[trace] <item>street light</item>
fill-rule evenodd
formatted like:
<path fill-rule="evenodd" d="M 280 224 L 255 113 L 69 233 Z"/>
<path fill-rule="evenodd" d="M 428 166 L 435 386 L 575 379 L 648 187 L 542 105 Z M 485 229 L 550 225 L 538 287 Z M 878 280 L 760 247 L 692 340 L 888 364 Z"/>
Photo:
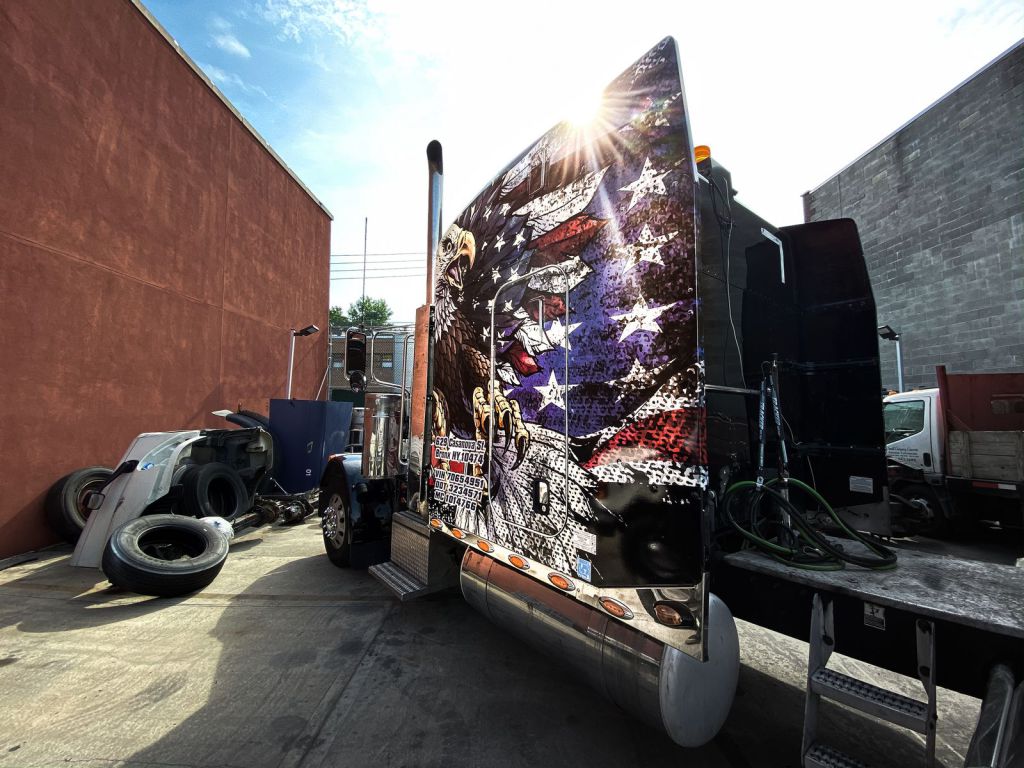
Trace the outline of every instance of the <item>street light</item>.
<path fill-rule="evenodd" d="M 896 345 L 896 363 L 898 382 L 898 388 L 900 392 L 905 391 L 904 385 L 902 355 L 901 352 L 901 335 L 889 325 L 881 325 L 877 330 L 879 337 L 885 340 L 894 341 Z"/>
<path fill-rule="evenodd" d="M 307 336 L 317 333 L 319 330 L 318 326 L 311 324 L 299 330 L 294 329 L 290 329 L 290 346 L 288 372 L 286 395 L 286 399 L 291 399 L 295 343 L 295 338 Z"/>

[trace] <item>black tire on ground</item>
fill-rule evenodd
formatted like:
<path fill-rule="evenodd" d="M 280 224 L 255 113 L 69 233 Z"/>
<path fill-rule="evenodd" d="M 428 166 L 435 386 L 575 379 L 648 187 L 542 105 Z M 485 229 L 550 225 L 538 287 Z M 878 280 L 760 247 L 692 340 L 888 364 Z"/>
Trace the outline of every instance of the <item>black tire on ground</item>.
<path fill-rule="evenodd" d="M 97 466 L 80 469 L 60 479 L 50 489 L 43 504 L 48 522 L 53 531 L 70 543 L 75 544 L 80 536 L 91 511 L 84 505 L 89 494 L 100 489 L 107 481 L 113 473 L 113 469 Z"/>
<path fill-rule="evenodd" d="M 214 462 L 190 467 L 181 477 L 182 493 L 181 510 L 184 514 L 197 517 L 220 516 L 230 521 L 247 512 L 251 506 L 251 500 L 243 481 L 234 469 L 222 463 Z"/>
<path fill-rule="evenodd" d="M 326 553 L 331 562 L 338 567 L 349 567 L 351 559 L 351 533 L 347 484 L 341 471 L 330 471 L 326 477 L 324 486 L 320 489 L 318 511 L 321 518 L 321 527 Z"/>
<path fill-rule="evenodd" d="M 151 515 L 135 519 L 115 529 L 105 548 L 102 559 L 102 570 L 112 585 L 141 594 L 166 597 L 178 596 L 194 592 L 210 584 L 222 568 L 228 553 L 228 538 L 212 527 L 196 519 L 173 515 Z"/>

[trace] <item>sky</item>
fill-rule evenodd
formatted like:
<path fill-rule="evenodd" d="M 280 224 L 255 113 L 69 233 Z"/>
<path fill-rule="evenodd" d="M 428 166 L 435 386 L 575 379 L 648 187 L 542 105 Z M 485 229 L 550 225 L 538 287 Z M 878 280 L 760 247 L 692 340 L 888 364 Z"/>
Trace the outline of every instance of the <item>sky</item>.
<path fill-rule="evenodd" d="M 453 0 L 144 0 L 144 4 L 332 214 L 330 305 L 346 307 L 361 295 L 365 226 L 368 269 L 365 294 L 387 300 L 397 321 L 412 320 L 425 295 L 427 177 L 425 148 L 435 138 L 444 146 L 444 223 L 446 227 L 494 175 L 556 123 L 592 110 L 604 86 L 667 34 L 678 41 L 692 137 L 730 170 L 741 202 L 777 226 L 803 222 L 801 194 L 815 188 L 1024 37 L 1024 4 L 1018 0 L 863 0 L 855 3 L 805 0 L 689 2 L 520 0 L 509 4 Z"/>

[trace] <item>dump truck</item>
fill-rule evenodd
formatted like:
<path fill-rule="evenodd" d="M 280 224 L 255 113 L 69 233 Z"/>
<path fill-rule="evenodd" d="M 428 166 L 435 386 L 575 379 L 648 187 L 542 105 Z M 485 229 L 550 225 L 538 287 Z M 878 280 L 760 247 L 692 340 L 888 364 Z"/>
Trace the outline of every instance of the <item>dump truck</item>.
<path fill-rule="evenodd" d="M 319 490 L 326 553 L 337 566 L 365 566 L 403 601 L 452 587 L 495 623 L 581 675 L 612 701 L 685 747 L 712 740 L 730 711 L 739 669 L 737 617 L 810 643 L 804 739 L 793 760 L 812 767 L 858 765 L 834 749 L 816 714 L 824 697 L 921 733 L 926 761 L 934 761 L 938 685 L 986 699 L 969 764 L 1008 765 L 1020 759 L 1024 661 L 1021 570 L 895 549 L 880 538 L 891 531 L 875 308 L 856 225 L 845 219 L 776 228 L 741 204 L 728 171 L 704 146 L 693 147 L 675 40 L 666 38 L 609 84 L 593 121 L 558 123 L 491 179 L 475 199 L 442 231 L 442 146 L 428 145 L 428 272 L 424 304 L 417 311 L 410 386 L 375 384 L 373 371 L 349 370 L 354 386 L 367 389 L 362 452 L 331 456 Z M 922 696 L 909 698 L 839 673 L 827 664 L 833 650 L 921 680 Z M 354 336 L 352 361 L 374 340 Z"/>
<path fill-rule="evenodd" d="M 909 516 L 919 518 L 933 530 L 949 534 L 979 519 L 995 521 L 1007 527 L 1019 529 L 1024 523 L 1024 373 L 948 373 L 944 365 L 936 368 L 938 387 L 893 394 L 884 399 L 885 436 L 891 488 L 906 504 Z"/>

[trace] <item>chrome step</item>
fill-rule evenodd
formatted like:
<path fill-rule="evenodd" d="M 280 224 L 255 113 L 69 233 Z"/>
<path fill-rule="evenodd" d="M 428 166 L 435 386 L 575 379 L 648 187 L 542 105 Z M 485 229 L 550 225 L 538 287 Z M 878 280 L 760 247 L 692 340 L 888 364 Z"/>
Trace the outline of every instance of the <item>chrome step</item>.
<path fill-rule="evenodd" d="M 806 768 L 868 768 L 865 764 L 829 746 L 818 743 L 814 743 L 805 754 L 803 763 Z"/>
<path fill-rule="evenodd" d="M 935 666 L 935 626 L 932 620 L 922 617 L 915 619 L 917 672 L 927 698 L 925 703 L 828 668 L 827 664 L 836 646 L 836 639 L 833 601 L 814 593 L 812 604 L 806 697 L 802 749 L 802 765 L 832 768 L 863 767 L 862 763 L 818 742 L 818 718 L 821 698 L 827 698 L 875 718 L 924 734 L 924 763 L 929 768 L 935 766 L 935 745 L 937 716 Z"/>
<path fill-rule="evenodd" d="M 811 688 L 813 692 L 865 713 L 900 726 L 926 734 L 928 721 L 928 704 L 919 701 L 851 677 L 832 669 L 820 668 L 813 673 L 811 680 Z"/>
<path fill-rule="evenodd" d="M 402 601 L 407 601 L 436 590 L 423 583 L 391 561 L 378 564 L 369 567 L 368 572 L 387 587 Z"/>

